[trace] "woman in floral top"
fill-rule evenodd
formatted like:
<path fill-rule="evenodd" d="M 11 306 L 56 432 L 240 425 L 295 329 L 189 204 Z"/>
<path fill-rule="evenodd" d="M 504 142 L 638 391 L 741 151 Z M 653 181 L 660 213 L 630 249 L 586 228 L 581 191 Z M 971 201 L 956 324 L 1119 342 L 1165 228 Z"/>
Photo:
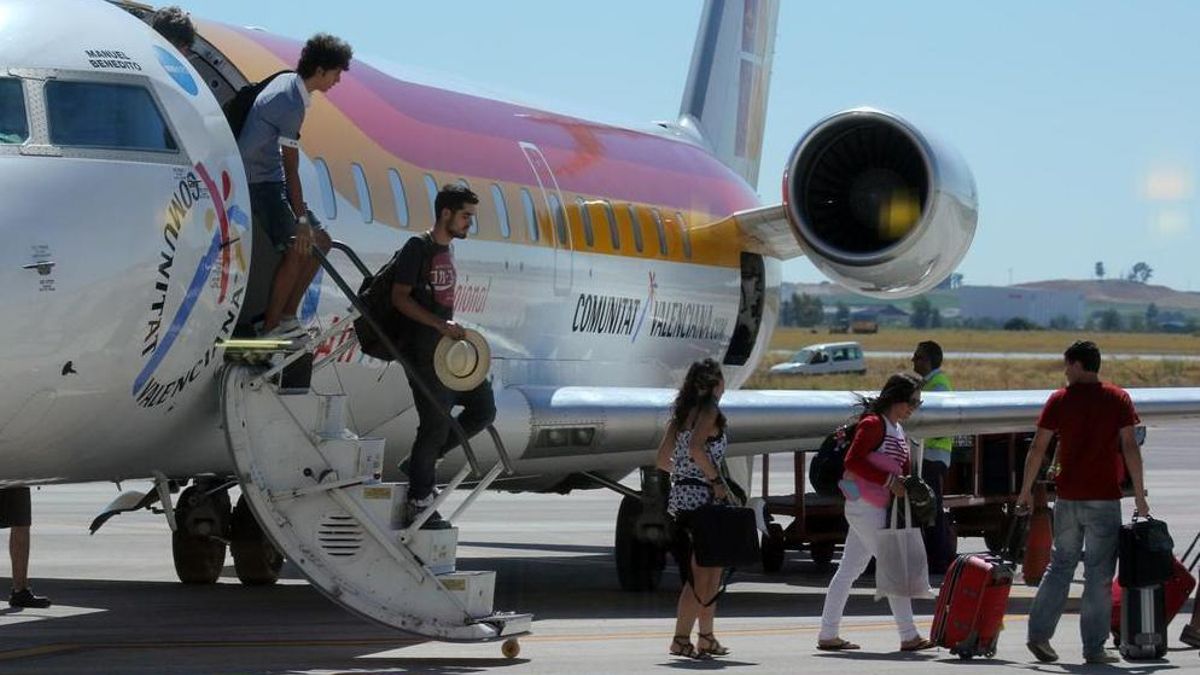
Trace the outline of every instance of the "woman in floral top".
<path fill-rule="evenodd" d="M 657 467 L 672 474 L 672 483 L 667 508 L 677 524 L 672 553 L 679 564 L 683 586 L 678 600 L 675 636 L 668 652 L 673 655 L 701 659 L 725 655 L 730 652 L 713 635 L 715 598 L 723 569 L 718 567 L 702 567 L 697 564 L 692 551 L 689 523 L 696 509 L 709 503 L 728 499 L 728 491 L 718 470 L 728 443 L 725 432 L 726 420 L 719 408 L 719 401 L 724 391 L 724 379 L 719 365 L 712 358 L 692 363 L 675 400 L 672 416 L 658 450 Z M 694 646 L 690 639 L 692 628 L 698 619 L 699 625 L 698 642 Z"/>

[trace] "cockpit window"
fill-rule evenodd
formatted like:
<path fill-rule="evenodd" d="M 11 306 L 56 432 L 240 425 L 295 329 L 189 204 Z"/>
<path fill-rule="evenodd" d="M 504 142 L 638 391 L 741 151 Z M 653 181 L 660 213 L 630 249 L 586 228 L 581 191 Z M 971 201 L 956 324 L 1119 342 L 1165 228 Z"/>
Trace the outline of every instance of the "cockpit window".
<path fill-rule="evenodd" d="M 172 152 L 178 148 L 149 90 L 139 86 L 94 82 L 50 81 L 45 85 L 45 91 L 51 144 L 65 146 Z"/>
<path fill-rule="evenodd" d="M 0 78 L 0 144 L 19 144 L 28 139 L 28 126 L 22 86 L 20 80 L 9 78 Z"/>

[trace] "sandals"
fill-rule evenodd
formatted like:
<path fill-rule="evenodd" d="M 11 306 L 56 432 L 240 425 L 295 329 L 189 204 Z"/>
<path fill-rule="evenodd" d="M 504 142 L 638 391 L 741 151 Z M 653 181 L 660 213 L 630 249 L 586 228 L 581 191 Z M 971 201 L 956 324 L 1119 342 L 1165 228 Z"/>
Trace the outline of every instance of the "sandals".
<path fill-rule="evenodd" d="M 700 660 L 707 660 L 712 658 L 710 654 L 702 650 L 697 650 L 695 646 L 691 643 L 689 635 L 675 635 L 669 650 L 669 655 Z"/>
<path fill-rule="evenodd" d="M 901 643 L 900 651 L 905 652 L 913 652 L 931 649 L 936 647 L 937 644 L 926 638 L 919 637 L 911 641 Z"/>
<path fill-rule="evenodd" d="M 705 634 L 700 632 L 698 635 L 699 640 L 702 640 L 708 643 L 708 647 L 699 649 L 700 653 L 712 656 L 724 656 L 729 654 L 730 650 L 722 645 L 714 636 L 712 633 Z"/>
<path fill-rule="evenodd" d="M 817 650 L 828 651 L 838 651 L 857 650 L 861 648 L 859 645 L 840 638 L 836 638 L 832 641 L 824 642 L 819 641 L 817 645 Z"/>

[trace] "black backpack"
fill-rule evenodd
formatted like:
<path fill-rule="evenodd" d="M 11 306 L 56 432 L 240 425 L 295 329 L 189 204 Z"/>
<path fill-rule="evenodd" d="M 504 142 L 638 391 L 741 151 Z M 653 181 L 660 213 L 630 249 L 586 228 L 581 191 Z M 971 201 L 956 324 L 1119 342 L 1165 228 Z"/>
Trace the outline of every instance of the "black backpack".
<path fill-rule="evenodd" d="M 388 262 L 375 273 L 364 278 L 357 293 L 369 313 L 392 340 L 398 350 L 403 347 L 403 339 L 413 325 L 397 310 L 392 302 L 392 290 L 395 280 L 400 252 L 398 250 Z M 372 328 L 366 317 L 360 316 L 353 323 L 361 351 L 369 356 L 385 361 L 393 361 L 394 357 L 382 340 Z M 414 288 L 414 297 L 423 305 L 427 306 L 429 302 L 422 297 L 433 294 L 427 285 L 432 243 L 430 235 L 425 233 L 418 237 L 422 243 L 422 258 L 418 273 L 421 290 Z"/>
<path fill-rule="evenodd" d="M 809 481 L 818 495 L 827 496 L 835 496 L 839 494 L 838 483 L 843 477 L 845 456 L 852 442 L 857 426 L 857 422 L 841 426 L 833 433 L 826 437 L 809 464 Z"/>
<path fill-rule="evenodd" d="M 223 105 L 222 109 L 235 139 L 239 138 L 250 111 L 255 101 L 264 88 L 278 76 L 295 72 L 290 70 L 284 70 L 275 73 L 256 83 L 251 83 L 244 86 L 237 91 L 234 96 Z"/>
<path fill-rule="evenodd" d="M 834 433 L 828 435 L 809 464 L 809 479 L 817 494 L 825 496 L 836 496 L 840 494 L 838 484 L 843 478 L 845 457 L 856 433 L 858 421 L 840 426 Z"/>

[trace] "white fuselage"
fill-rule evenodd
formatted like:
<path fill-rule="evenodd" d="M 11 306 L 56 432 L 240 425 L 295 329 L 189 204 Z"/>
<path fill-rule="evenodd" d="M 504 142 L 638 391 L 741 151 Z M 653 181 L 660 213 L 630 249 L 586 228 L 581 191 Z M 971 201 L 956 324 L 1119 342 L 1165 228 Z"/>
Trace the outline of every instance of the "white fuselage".
<path fill-rule="evenodd" d="M 215 389 L 224 355 L 213 345 L 234 334 L 254 260 L 248 194 L 240 158 L 217 101 L 197 75 L 142 23 L 108 3 L 68 3 L 88 20 L 53 21 L 50 8 L 35 3 L 0 2 L 0 35 L 23 35 L 0 48 L 0 63 L 20 80 L 30 125 L 25 143 L 0 147 L 0 200 L 7 208 L 0 229 L 0 315 L 0 483 L 115 480 L 159 473 L 178 477 L 231 471 Z M 738 320 L 742 275 L 738 266 L 591 252 L 576 244 L 544 246 L 492 236 L 455 243 L 458 284 L 456 319 L 483 332 L 490 342 L 496 390 L 517 385 L 675 387 L 692 360 L 724 357 Z M 176 151 L 72 147 L 55 138 L 64 127 L 62 107 L 46 85 L 63 80 L 144 88 L 156 103 L 177 146 Z M 351 425 L 361 433 L 387 433 L 390 463 L 407 452 L 412 422 L 388 425 L 411 408 L 411 393 L 401 371 L 350 351 L 314 378 L 315 389 L 348 393 Z M 411 235 L 428 226 L 427 219 L 414 217 L 407 232 L 382 222 L 364 223 L 362 209 L 339 189 L 335 215 L 324 226 L 376 268 Z M 746 379 L 762 353 L 776 316 L 779 262 L 766 260 L 764 305 L 753 352 L 744 365 L 726 369 L 731 389 Z M 304 303 L 303 319 L 321 328 L 345 316 L 348 301 L 323 274 Z M 312 156 L 306 153 L 300 173 L 310 203 L 322 192 Z M 335 253 L 333 258 L 353 287 L 359 283 L 359 273 Z M 715 222 L 730 214 L 690 212 L 696 222 Z M 522 227 L 518 204 L 509 203 L 514 228 Z M 541 178 L 534 170 L 526 183 L 536 191 Z M 684 141 L 669 141 L 691 152 L 700 152 Z"/>

